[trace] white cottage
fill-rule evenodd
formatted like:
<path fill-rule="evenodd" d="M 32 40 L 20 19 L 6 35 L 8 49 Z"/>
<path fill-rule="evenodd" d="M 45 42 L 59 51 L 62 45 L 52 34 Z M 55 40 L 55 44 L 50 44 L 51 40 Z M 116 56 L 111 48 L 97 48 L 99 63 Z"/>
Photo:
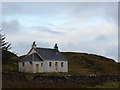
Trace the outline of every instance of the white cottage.
<path fill-rule="evenodd" d="M 59 51 L 57 45 L 58 44 L 55 44 L 54 49 L 42 48 L 40 48 L 36 47 L 36 45 L 34 41 L 31 49 L 28 53 L 27 56 L 26 56 L 22 59 L 20 60 L 19 65 L 19 71 L 22 72 L 31 73 L 35 73 L 50 72 L 68 72 L 68 62 L 64 57 Z"/>

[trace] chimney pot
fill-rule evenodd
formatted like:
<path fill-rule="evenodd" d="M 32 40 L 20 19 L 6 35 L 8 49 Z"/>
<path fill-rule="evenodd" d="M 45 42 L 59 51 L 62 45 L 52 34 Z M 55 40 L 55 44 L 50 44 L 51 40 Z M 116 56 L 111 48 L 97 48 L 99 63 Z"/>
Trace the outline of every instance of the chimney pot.
<path fill-rule="evenodd" d="M 32 45 L 32 48 L 36 48 L 36 45 L 35 40 Z"/>
<path fill-rule="evenodd" d="M 54 49 L 58 50 L 57 42 L 54 47 Z"/>

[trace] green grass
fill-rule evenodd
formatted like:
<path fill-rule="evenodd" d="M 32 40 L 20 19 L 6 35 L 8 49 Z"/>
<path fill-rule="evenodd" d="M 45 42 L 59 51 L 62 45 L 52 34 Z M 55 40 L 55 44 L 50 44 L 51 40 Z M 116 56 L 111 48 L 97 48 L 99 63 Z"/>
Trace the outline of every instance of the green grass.
<path fill-rule="evenodd" d="M 95 55 L 84 53 L 78 53 L 66 52 L 62 52 L 62 53 L 68 61 L 69 65 L 69 72 L 67 73 L 37 73 L 39 74 L 27 73 L 25 74 L 28 80 L 32 80 L 33 77 L 37 75 L 49 76 L 50 75 L 58 76 L 71 74 L 72 75 L 74 74 L 81 75 L 98 74 L 96 75 L 103 74 L 118 74 L 118 72 L 120 72 L 118 68 L 120 68 L 120 64 L 116 63 L 114 60 L 101 56 Z M 118 88 L 120 86 L 120 82 L 111 81 L 102 83 L 98 83 L 92 82 L 94 83 L 89 82 L 81 83 L 72 83 L 74 82 L 67 83 L 61 82 L 63 83 L 38 83 L 30 82 L 19 80 L 13 79 L 15 78 L 6 79 L 6 77 L 4 77 L 3 80 L 3 87 L 8 88 L 41 88 Z M 13 56 L 14 56 L 13 54 L 9 56 L 9 58 L 6 59 L 2 65 L 2 72 L 10 72 L 8 73 L 14 72 L 19 74 L 18 71 L 18 62 L 20 58 L 19 58 L 16 60 L 9 60 L 10 57 Z M 4 55 L 4 57 L 5 59 L 7 55 Z M 11 82 L 12 80 L 12 84 Z"/>
<path fill-rule="evenodd" d="M 62 53 L 68 61 L 69 63 L 69 73 L 72 74 L 88 75 L 89 74 L 118 74 L 118 70 L 120 70 L 117 68 L 120 68 L 120 64 L 118 64 L 114 61 L 116 60 L 111 59 L 101 56 L 95 55 L 84 53 L 80 53 L 66 52 L 62 52 Z"/>
<path fill-rule="evenodd" d="M 18 72 L 18 63 L 16 62 L 7 62 L 9 63 L 2 64 L 2 72 Z"/>
<path fill-rule="evenodd" d="M 3 85 L 2 83 L 4 89 L 5 88 L 118 88 L 120 84 L 120 82 L 115 81 L 111 81 L 102 83 L 88 82 L 81 83 L 75 82 L 55 82 L 51 83 L 47 82 L 34 82 L 30 81 L 30 82 L 22 80 L 13 79 L 15 78 L 11 77 L 10 79 L 6 79 L 4 76 L 3 81 Z M 31 78 L 30 76 L 29 79 Z M 12 80 L 12 84 L 11 82 Z"/>
<path fill-rule="evenodd" d="M 12 82 L 11 84 L 11 80 L 4 80 L 2 86 L 3 84 L 3 88 L 86 88 L 86 86 L 79 83 L 74 83 L 72 82 L 68 83 L 60 82 L 58 83 L 59 82 L 50 83 L 46 82 L 40 83 L 35 83 L 23 81 L 19 80 L 20 81 L 16 80 L 12 80 Z"/>
<path fill-rule="evenodd" d="M 120 82 L 114 81 L 110 81 L 112 82 L 106 82 L 99 85 L 95 85 L 94 87 L 87 87 L 90 88 L 120 88 Z"/>
<path fill-rule="evenodd" d="M 70 72 L 66 73 L 41 73 L 41 75 L 59 75 L 74 74 L 84 75 L 95 74 L 105 74 L 103 73 L 108 74 L 117 74 L 119 69 L 117 68 L 120 68 L 120 64 L 117 64 L 114 60 L 106 58 L 101 56 L 88 54 L 86 53 L 74 53 L 66 52 L 62 52 L 62 53 L 68 61 L 69 65 L 68 63 L 69 68 L 68 66 L 69 70 L 68 71 Z M 13 60 L 15 61 L 8 62 L 3 64 L 2 68 L 3 72 L 18 72 L 18 65 L 17 61 Z"/>

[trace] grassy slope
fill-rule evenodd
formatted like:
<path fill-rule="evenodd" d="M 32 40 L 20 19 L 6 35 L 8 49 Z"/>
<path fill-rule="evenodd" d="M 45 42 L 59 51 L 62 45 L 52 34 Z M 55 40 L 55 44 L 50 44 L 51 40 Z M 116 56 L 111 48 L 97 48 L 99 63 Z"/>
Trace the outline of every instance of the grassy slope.
<path fill-rule="evenodd" d="M 106 58 L 101 56 L 95 55 L 84 53 L 80 53 L 66 52 L 62 52 L 62 53 L 66 58 L 69 62 L 69 73 L 74 74 L 80 74 L 84 75 L 93 74 L 116 74 L 118 73 L 118 69 L 120 66 L 120 65 L 115 62 L 114 60 Z"/>
<path fill-rule="evenodd" d="M 113 82 L 107 82 L 103 83 L 100 85 L 96 85 L 93 87 L 92 88 L 120 88 L 119 86 L 120 84 L 120 82 L 114 81 L 115 82 L 111 81 Z M 90 88 L 89 86 L 88 88 Z"/>
<path fill-rule="evenodd" d="M 56 75 L 73 74 L 79 74 L 83 75 L 94 74 L 100 74 L 104 73 L 109 74 L 107 73 L 114 74 L 118 73 L 118 69 L 120 66 L 120 64 L 117 64 L 114 60 L 105 58 L 106 57 L 103 57 L 95 55 L 88 54 L 82 53 L 74 53 L 66 52 L 62 52 L 64 56 L 65 56 L 69 63 L 69 73 L 43 73 L 40 75 Z M 94 86 L 90 86 L 85 84 L 77 83 L 72 83 L 74 82 L 68 83 L 36 83 L 26 82 L 21 80 L 17 80 L 13 78 L 10 79 L 10 80 L 5 77 L 3 77 L 3 87 L 6 88 L 42 88 L 40 87 L 45 88 L 69 88 L 67 87 L 72 88 L 81 88 L 81 87 L 85 88 L 83 87 L 94 88 L 92 87 L 97 88 L 116 87 L 114 88 L 118 87 L 118 84 L 120 84 L 120 82 L 107 82 L 100 85 L 99 84 Z M 13 60 L 13 61 L 6 63 L 4 63 L 2 67 L 3 71 L 4 72 L 18 72 L 18 66 L 17 61 L 19 60 Z M 26 74 L 26 77 L 29 79 L 35 75 L 37 74 Z M 11 82 L 12 80 L 12 84 Z"/>
<path fill-rule="evenodd" d="M 68 61 L 69 63 L 69 73 L 67 74 L 79 74 L 83 75 L 94 74 L 117 74 L 119 69 L 117 68 L 120 68 L 120 64 L 116 63 L 114 60 L 106 58 L 101 56 L 95 55 L 84 53 L 80 53 L 66 52 L 62 52 L 62 53 Z M 14 59 L 12 62 L 10 62 L 3 64 L 3 72 L 6 71 L 13 71 L 17 72 L 18 70 L 18 63 L 16 63 L 20 60 L 19 59 L 15 61 Z M 59 75 L 58 73 L 57 75 Z"/>

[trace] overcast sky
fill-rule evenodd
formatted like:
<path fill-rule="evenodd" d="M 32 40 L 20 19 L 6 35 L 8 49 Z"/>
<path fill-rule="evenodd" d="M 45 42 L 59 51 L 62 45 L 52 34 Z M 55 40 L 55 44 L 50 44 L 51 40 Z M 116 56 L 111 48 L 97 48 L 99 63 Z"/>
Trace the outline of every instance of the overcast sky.
<path fill-rule="evenodd" d="M 6 40 L 12 44 L 12 48 L 11 50 L 17 53 L 20 55 L 26 54 L 30 49 L 32 44 L 35 40 L 38 47 L 49 48 L 53 48 L 54 44 L 57 43 L 60 51 L 69 52 L 78 52 L 96 54 L 100 55 L 117 60 L 118 60 L 118 3 L 116 2 L 107 2 L 109 3 L 101 2 L 103 3 L 97 2 L 98 3 L 92 2 L 84 2 L 86 3 L 80 2 L 65 2 L 61 3 L 45 2 L 46 3 L 38 2 L 33 3 L 27 2 L 20 2 L 22 3 L 14 2 L 6 2 L 2 3 L 2 24 L 4 32 L 2 32 L 6 34 Z"/>

